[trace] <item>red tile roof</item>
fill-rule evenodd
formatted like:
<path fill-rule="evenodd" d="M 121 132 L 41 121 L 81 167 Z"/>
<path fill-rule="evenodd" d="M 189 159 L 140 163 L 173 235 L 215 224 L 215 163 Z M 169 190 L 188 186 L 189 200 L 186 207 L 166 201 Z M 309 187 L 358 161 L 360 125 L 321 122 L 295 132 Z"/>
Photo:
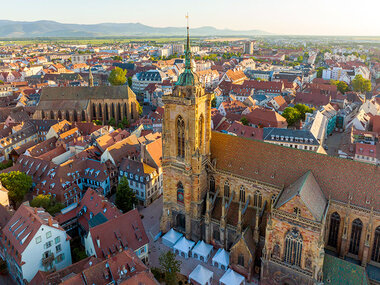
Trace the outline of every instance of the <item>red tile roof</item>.
<path fill-rule="evenodd" d="M 121 248 L 128 247 L 135 251 L 149 242 L 139 213 L 136 208 L 118 217 L 96 226 L 90 229 L 90 232 L 96 253 L 97 257 L 106 257 L 115 254 Z M 100 241 L 100 248 L 97 243 L 97 242 L 98 238 Z M 124 225 L 121 228 L 120 225 Z"/>
<path fill-rule="evenodd" d="M 211 142 L 211 149 L 212 159 L 216 159 L 216 168 L 225 171 L 238 175 L 276 186 L 280 188 L 286 187 L 293 183 L 308 171 L 312 172 L 325 196 L 335 200 L 347 203 L 352 196 L 351 204 L 359 206 L 367 209 L 372 207 L 376 210 L 380 210 L 380 199 L 378 186 L 380 185 L 380 168 L 374 165 L 325 155 L 307 151 L 295 149 L 234 136 L 213 132 Z"/>

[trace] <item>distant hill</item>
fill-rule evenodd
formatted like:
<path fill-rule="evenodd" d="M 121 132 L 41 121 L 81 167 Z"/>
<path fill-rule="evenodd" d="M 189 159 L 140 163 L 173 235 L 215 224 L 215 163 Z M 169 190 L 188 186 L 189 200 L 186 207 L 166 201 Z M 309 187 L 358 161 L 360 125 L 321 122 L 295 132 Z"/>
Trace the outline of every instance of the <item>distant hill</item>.
<path fill-rule="evenodd" d="M 52 21 L 42 21 L 28 22 L 18 21 L 0 20 L 0 38 L 24 38 L 47 37 L 89 37 L 112 36 L 139 37 L 146 37 L 151 36 L 155 37 L 166 36 L 184 36 L 186 30 L 182 27 L 163 27 L 165 28 L 147 26 L 139 23 L 105 23 L 88 25 L 80 24 L 65 24 Z M 191 36 L 244 36 L 267 35 L 267 32 L 259 30 L 239 30 L 219 29 L 208 26 L 191 29 Z"/>

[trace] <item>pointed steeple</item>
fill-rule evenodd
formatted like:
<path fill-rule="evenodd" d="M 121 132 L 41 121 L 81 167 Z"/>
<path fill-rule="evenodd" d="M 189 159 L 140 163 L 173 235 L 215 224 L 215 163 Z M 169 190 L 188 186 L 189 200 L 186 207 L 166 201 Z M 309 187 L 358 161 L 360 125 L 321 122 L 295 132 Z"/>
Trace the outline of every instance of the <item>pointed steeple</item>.
<path fill-rule="evenodd" d="M 91 67 L 89 67 L 89 86 L 92 87 L 94 86 L 94 81 L 91 69 Z"/>
<path fill-rule="evenodd" d="M 185 69 L 183 73 L 181 73 L 176 84 L 176 85 L 183 86 L 193 86 L 199 83 L 197 76 L 193 73 L 191 61 L 191 57 L 190 44 L 189 27 L 188 20 L 188 15 L 186 16 L 187 20 L 187 40 L 185 54 Z"/>

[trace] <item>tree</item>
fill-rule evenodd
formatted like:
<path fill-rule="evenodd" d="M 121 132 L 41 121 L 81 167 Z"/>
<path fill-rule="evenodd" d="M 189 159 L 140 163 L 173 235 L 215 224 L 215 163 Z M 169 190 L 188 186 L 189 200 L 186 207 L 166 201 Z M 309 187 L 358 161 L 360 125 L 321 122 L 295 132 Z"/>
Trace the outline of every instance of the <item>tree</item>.
<path fill-rule="evenodd" d="M 93 122 L 97 125 L 101 126 L 102 125 L 103 125 L 102 121 L 98 120 L 94 120 Z"/>
<path fill-rule="evenodd" d="M 211 107 L 215 108 L 216 106 L 216 98 L 213 98 L 211 102 Z"/>
<path fill-rule="evenodd" d="M 129 127 L 130 124 L 127 118 L 128 117 L 124 117 L 121 123 L 123 126 L 123 128 L 125 128 Z"/>
<path fill-rule="evenodd" d="M 305 114 L 308 113 L 313 113 L 313 109 L 312 109 L 304 104 L 297 104 L 293 107 L 298 110 L 300 115 L 299 119 L 301 120 L 305 120 Z"/>
<path fill-rule="evenodd" d="M 159 263 L 163 272 L 164 272 L 165 276 L 165 281 L 167 285 L 172 285 L 177 284 L 177 273 L 180 272 L 180 267 L 182 263 L 181 261 L 177 260 L 176 259 L 175 254 L 170 251 L 165 252 L 167 253 L 162 253 L 159 258 Z"/>
<path fill-rule="evenodd" d="M 57 213 L 61 211 L 64 207 L 64 205 L 63 204 L 58 202 L 53 198 L 52 199 L 51 195 L 43 195 L 41 194 L 36 197 L 34 197 L 30 204 L 33 207 L 41 207 L 43 208 L 49 213 L 53 216 Z"/>
<path fill-rule="evenodd" d="M 320 67 L 318 68 L 317 69 L 317 78 L 322 78 L 323 70 L 327 68 L 323 67 Z"/>
<path fill-rule="evenodd" d="M 123 85 L 125 84 L 127 80 L 126 76 L 127 72 L 127 70 L 124 70 L 118 67 L 115 67 L 111 72 L 108 78 L 108 80 L 111 84 L 115 86 L 119 85 Z"/>
<path fill-rule="evenodd" d="M 249 122 L 247 118 L 246 117 L 242 117 L 241 120 L 240 120 L 243 125 L 249 125 Z"/>
<path fill-rule="evenodd" d="M 9 191 L 8 195 L 11 202 L 16 208 L 23 201 L 25 196 L 28 191 L 32 186 L 32 178 L 24 173 L 19 171 L 13 171 L 6 173 L 0 173 L 0 181 L 5 188 Z"/>
<path fill-rule="evenodd" d="M 361 74 L 357 74 L 353 80 L 352 81 L 352 86 L 354 90 L 355 91 L 360 92 L 362 93 L 371 91 L 371 81 L 364 78 L 363 77 Z"/>
<path fill-rule="evenodd" d="M 289 126 L 293 126 L 295 123 L 299 121 L 300 116 L 300 112 L 296 109 L 292 107 L 288 107 L 286 108 L 285 108 L 282 114 L 282 115 L 286 120 Z"/>
<path fill-rule="evenodd" d="M 128 212 L 128 211 L 132 210 L 137 203 L 137 199 L 133 190 L 129 187 L 129 183 L 127 178 L 126 177 L 122 177 L 117 187 L 116 196 L 115 202 L 116 206 L 124 212 Z"/>
<path fill-rule="evenodd" d="M 112 117 L 111 117 L 108 123 L 108 125 L 115 127 L 116 127 L 116 122 L 114 118 Z"/>
<path fill-rule="evenodd" d="M 114 60 L 117 61 L 122 61 L 123 60 L 121 56 L 115 56 L 111 58 Z"/>
<path fill-rule="evenodd" d="M 127 80 L 129 88 L 130 87 L 132 87 L 132 77 L 128 77 Z"/>
<path fill-rule="evenodd" d="M 330 80 L 331 84 L 337 86 L 338 91 L 339 91 L 343 94 L 348 91 L 349 91 L 349 88 L 346 82 L 342 81 L 340 81 Z"/>
<path fill-rule="evenodd" d="M 141 116 L 143 112 L 143 108 L 137 101 L 137 106 L 140 117 Z"/>

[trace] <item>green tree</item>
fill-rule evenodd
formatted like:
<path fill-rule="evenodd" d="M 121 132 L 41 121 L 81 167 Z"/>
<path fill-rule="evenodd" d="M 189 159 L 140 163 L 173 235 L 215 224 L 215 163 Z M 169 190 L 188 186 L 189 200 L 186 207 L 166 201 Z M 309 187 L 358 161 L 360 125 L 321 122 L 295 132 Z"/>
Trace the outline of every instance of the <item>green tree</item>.
<path fill-rule="evenodd" d="M 131 76 L 127 78 L 128 86 L 131 87 L 132 87 L 132 77 Z"/>
<path fill-rule="evenodd" d="M 127 118 L 128 117 L 124 117 L 121 123 L 123 126 L 123 128 L 125 128 L 129 127 L 130 124 Z"/>
<path fill-rule="evenodd" d="M 324 69 L 327 69 L 324 67 L 321 67 L 317 68 L 317 78 L 322 78 L 322 74 Z"/>
<path fill-rule="evenodd" d="M 132 210 L 137 203 L 137 199 L 133 190 L 129 187 L 129 183 L 127 178 L 123 176 L 120 180 L 120 181 L 117 187 L 116 196 L 115 202 L 116 206 L 124 212 L 128 212 L 128 211 Z"/>
<path fill-rule="evenodd" d="M 13 205 L 17 208 L 19 204 L 23 201 L 25 196 L 28 191 L 32 186 L 32 178 L 24 173 L 19 171 L 13 171 L 6 173 L 0 173 L 0 181 L 5 188 L 9 191 L 8 195 L 10 200 Z"/>
<path fill-rule="evenodd" d="M 365 93 L 363 92 L 367 92 L 371 91 L 371 81 L 364 78 L 363 77 L 361 74 L 359 74 L 355 76 L 355 77 L 352 81 L 352 86 L 354 90 L 355 91 Z"/>
<path fill-rule="evenodd" d="M 123 60 L 121 56 L 115 56 L 111 58 L 114 60 L 117 61 L 122 61 Z"/>
<path fill-rule="evenodd" d="M 116 127 L 116 122 L 114 118 L 112 117 L 111 117 L 108 123 L 108 125 L 115 127 Z"/>
<path fill-rule="evenodd" d="M 340 81 L 330 80 L 331 84 L 337 86 L 338 91 L 339 91 L 343 94 L 348 91 L 349 91 L 349 88 L 346 82 L 342 81 Z"/>
<path fill-rule="evenodd" d="M 43 208 L 49 213 L 53 216 L 57 213 L 61 211 L 64 207 L 64 205 L 63 204 L 58 202 L 53 198 L 52 199 L 51 195 L 42 195 L 42 194 L 33 198 L 33 199 L 30 203 L 31 206 L 34 207 L 41 207 Z"/>
<path fill-rule="evenodd" d="M 113 86 L 121 85 L 125 84 L 127 80 L 126 76 L 127 72 L 127 70 L 124 70 L 118 67 L 115 67 L 111 72 L 108 78 L 108 80 Z"/>
<path fill-rule="evenodd" d="M 246 117 L 242 117 L 241 120 L 240 120 L 243 125 L 249 125 L 249 122 L 247 118 Z"/>
<path fill-rule="evenodd" d="M 215 108 L 216 106 L 216 98 L 213 98 L 211 102 L 211 107 Z"/>
<path fill-rule="evenodd" d="M 98 120 L 94 120 L 93 122 L 97 125 L 101 126 L 102 125 L 103 125 L 102 121 Z"/>
<path fill-rule="evenodd" d="M 177 284 L 177 273 L 180 272 L 180 267 L 182 263 L 182 262 L 176 259 L 175 254 L 170 251 L 165 252 L 167 253 L 162 253 L 159 257 L 159 263 L 161 267 L 161 270 L 164 272 L 165 276 L 165 281 L 167 285 L 173 285 Z"/>
<path fill-rule="evenodd" d="M 294 124 L 300 120 L 300 116 L 301 116 L 300 112 L 295 108 L 291 107 L 286 107 L 288 108 L 285 108 L 282 114 L 282 115 L 286 120 L 289 126 L 293 126 Z"/>
<path fill-rule="evenodd" d="M 300 114 L 299 119 L 301 120 L 305 120 L 305 114 L 308 113 L 312 113 L 313 111 L 314 110 L 309 107 L 303 104 L 297 104 L 293 107 L 297 110 L 298 110 L 299 114 Z"/>
<path fill-rule="evenodd" d="M 143 108 L 142 105 L 137 102 L 137 106 L 140 117 L 141 116 L 143 112 Z"/>

